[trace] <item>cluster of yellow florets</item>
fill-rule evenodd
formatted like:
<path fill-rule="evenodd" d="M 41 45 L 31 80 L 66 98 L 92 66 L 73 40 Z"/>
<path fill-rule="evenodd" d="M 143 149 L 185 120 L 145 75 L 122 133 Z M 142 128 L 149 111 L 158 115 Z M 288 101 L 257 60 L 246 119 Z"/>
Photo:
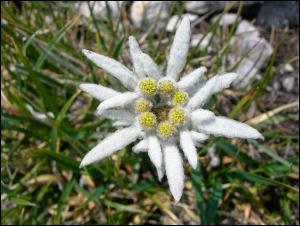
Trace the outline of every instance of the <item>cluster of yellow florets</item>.
<path fill-rule="evenodd" d="M 139 115 L 139 119 L 140 125 L 144 126 L 143 127 L 148 129 L 153 128 L 156 126 L 157 122 L 156 115 L 151 112 L 144 112 Z"/>
<path fill-rule="evenodd" d="M 161 122 L 158 126 L 156 131 L 159 137 L 166 139 L 167 138 L 171 137 L 176 131 L 176 129 L 173 124 L 167 121 L 163 121 L 165 122 Z"/>
<path fill-rule="evenodd" d="M 139 114 L 138 118 L 141 126 L 146 129 L 156 129 L 156 134 L 163 139 L 167 139 L 175 134 L 177 127 L 181 126 L 185 123 L 186 119 L 186 114 L 184 110 L 181 106 L 185 105 L 189 98 L 188 94 L 184 91 L 178 89 L 175 84 L 172 80 L 166 79 L 162 80 L 157 83 L 154 79 L 148 77 L 143 79 L 138 83 L 138 87 L 144 97 L 137 100 L 134 105 L 135 112 Z M 154 110 L 158 108 L 152 108 L 153 106 L 150 100 L 148 98 L 158 93 L 163 96 L 170 98 L 171 106 L 165 106 L 163 111 Z M 164 115 L 164 117 L 160 117 Z"/>
<path fill-rule="evenodd" d="M 160 81 L 158 85 L 158 90 L 162 95 L 166 96 L 170 96 L 175 92 L 176 88 L 175 83 L 170 80 L 162 80 L 164 81 Z"/>
<path fill-rule="evenodd" d="M 169 113 L 168 118 L 171 123 L 176 125 L 179 126 L 177 125 L 181 125 L 185 122 L 186 116 L 186 114 L 183 108 L 178 107 L 174 107 L 176 108 L 171 109 Z"/>
<path fill-rule="evenodd" d="M 150 96 L 156 94 L 157 90 L 157 84 L 155 80 L 150 78 L 144 78 L 146 79 L 142 79 L 139 83 L 138 86 L 141 92 L 146 96 Z"/>
<path fill-rule="evenodd" d="M 179 91 L 181 90 L 177 91 L 174 93 L 171 101 L 173 105 L 184 105 L 187 101 L 189 96 L 188 96 L 187 92 L 183 91 Z"/>
<path fill-rule="evenodd" d="M 134 107 L 136 112 L 139 113 L 150 111 L 152 107 L 152 103 L 148 100 L 144 98 L 140 98 L 136 101 L 135 102 Z"/>

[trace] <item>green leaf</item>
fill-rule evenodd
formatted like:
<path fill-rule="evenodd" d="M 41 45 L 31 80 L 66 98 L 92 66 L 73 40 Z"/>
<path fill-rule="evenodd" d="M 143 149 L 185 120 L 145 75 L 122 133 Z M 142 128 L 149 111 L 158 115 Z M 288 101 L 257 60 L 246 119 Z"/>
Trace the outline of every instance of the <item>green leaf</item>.
<path fill-rule="evenodd" d="M 229 155 L 236 159 L 237 159 L 242 162 L 246 164 L 251 166 L 256 164 L 256 161 L 252 158 L 247 155 L 239 150 L 238 148 L 227 142 L 224 139 L 220 138 L 218 139 L 216 139 L 215 143 L 220 149 L 224 151 Z"/>
<path fill-rule="evenodd" d="M 50 50 L 54 48 L 57 42 L 59 42 L 64 36 L 66 31 L 72 27 L 79 18 L 79 16 L 73 20 L 69 22 L 64 26 L 56 33 L 54 37 L 48 44 L 47 49 Z M 43 52 L 39 57 L 35 65 L 35 70 L 37 70 L 37 71 L 42 68 L 43 64 L 47 57 L 47 53 Z"/>
<path fill-rule="evenodd" d="M 127 37 L 123 37 L 118 43 L 115 47 L 113 51 L 112 57 L 115 59 L 119 59 L 119 55 L 120 56 L 123 45 L 124 44 L 126 39 L 127 39 Z"/>
<path fill-rule="evenodd" d="M 216 217 L 219 203 L 222 198 L 222 184 L 219 182 L 213 182 L 214 184 L 212 191 L 208 199 L 206 209 L 206 222 L 203 222 L 203 223 L 211 225 L 216 223 Z"/>
<path fill-rule="evenodd" d="M 52 127 L 51 140 L 51 149 L 54 151 L 60 151 L 55 149 L 57 149 L 57 142 L 58 132 L 60 128 L 60 126 L 62 122 L 65 117 L 66 113 L 71 106 L 72 104 L 80 93 L 82 92 L 80 91 L 78 91 L 67 101 L 58 114 L 55 120 L 55 123 L 53 129 Z"/>
<path fill-rule="evenodd" d="M 282 187 L 287 188 L 294 191 L 299 193 L 299 191 L 298 189 L 293 187 L 290 185 L 274 180 L 258 175 L 249 172 L 241 171 L 234 171 L 236 172 L 231 172 L 226 175 L 230 177 L 240 179 L 238 180 L 249 181 L 255 183 L 267 185 L 278 186 Z"/>
<path fill-rule="evenodd" d="M 30 201 L 20 198 L 12 197 L 11 200 L 16 204 L 22 206 L 36 206 L 36 204 L 30 202 Z"/>
<path fill-rule="evenodd" d="M 259 148 L 259 151 L 266 154 L 273 159 L 278 162 L 279 162 L 289 168 L 295 172 L 299 173 L 299 166 L 296 166 L 291 163 L 288 161 L 279 156 L 277 153 L 272 150 L 268 148 L 263 145 L 261 145 L 257 142 L 254 140 L 252 141 L 250 141 L 254 144 Z"/>
<path fill-rule="evenodd" d="M 79 172 L 79 162 L 76 161 L 71 158 L 68 157 L 62 154 L 51 151 L 39 151 L 33 154 L 36 155 L 39 157 L 41 157 L 51 159 L 58 163 L 62 166 L 73 171 L 74 172 Z"/>
<path fill-rule="evenodd" d="M 59 200 L 58 205 L 54 222 L 56 223 L 54 224 L 60 224 L 61 218 L 61 213 L 63 209 L 63 207 L 72 190 L 73 190 L 74 184 L 74 179 L 71 180 L 71 181 L 67 183 L 65 188 Z"/>
<path fill-rule="evenodd" d="M 22 51 L 21 48 L 21 43 L 16 40 L 13 39 L 13 43 L 20 60 L 25 66 L 28 71 L 29 75 L 29 77 L 34 84 L 35 85 L 36 91 L 42 99 L 45 113 L 46 111 L 46 107 L 47 107 L 55 114 L 57 113 L 58 109 L 57 105 L 57 101 L 55 97 L 51 95 L 51 91 L 43 84 L 42 84 L 38 78 L 38 76 L 37 72 L 33 69 L 30 61 L 24 56 Z"/>
<path fill-rule="evenodd" d="M 143 214 L 145 215 L 146 213 L 145 211 L 135 206 L 131 205 L 125 205 L 105 199 L 106 200 L 103 200 L 104 205 L 117 209 L 118 211 L 122 211 L 127 212 Z"/>
<path fill-rule="evenodd" d="M 273 71 L 273 66 L 275 58 L 276 52 L 276 50 L 275 50 L 272 55 L 272 57 L 269 63 L 268 68 L 264 75 L 263 74 L 263 78 L 256 83 L 248 92 L 236 105 L 232 110 L 229 115 L 232 118 L 236 118 L 241 111 L 250 105 L 250 103 L 254 101 L 263 91 L 267 86 L 269 81 L 274 74 Z"/>
<path fill-rule="evenodd" d="M 206 217 L 205 211 L 206 209 L 205 201 L 204 200 L 202 190 L 202 175 L 201 166 L 197 166 L 199 167 L 197 169 L 192 171 L 192 182 L 195 192 L 197 209 L 201 223 L 207 222 Z"/>

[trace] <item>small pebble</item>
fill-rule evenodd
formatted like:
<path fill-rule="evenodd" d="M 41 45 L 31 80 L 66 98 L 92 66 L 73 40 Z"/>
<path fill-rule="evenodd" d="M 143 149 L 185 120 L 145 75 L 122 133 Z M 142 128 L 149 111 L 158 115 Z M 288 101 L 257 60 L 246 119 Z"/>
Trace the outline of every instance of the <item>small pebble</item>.
<path fill-rule="evenodd" d="M 284 78 L 282 82 L 283 87 L 286 91 L 291 92 L 293 90 L 295 83 L 295 78 L 291 76 Z"/>

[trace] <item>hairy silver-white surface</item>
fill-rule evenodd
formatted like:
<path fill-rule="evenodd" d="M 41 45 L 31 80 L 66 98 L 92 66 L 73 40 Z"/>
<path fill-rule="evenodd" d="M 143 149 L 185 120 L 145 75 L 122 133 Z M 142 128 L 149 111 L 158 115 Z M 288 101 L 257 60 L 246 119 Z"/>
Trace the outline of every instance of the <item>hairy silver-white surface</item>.
<path fill-rule="evenodd" d="M 208 70 L 204 67 L 201 67 L 193 71 L 187 75 L 181 78 L 181 79 L 178 83 L 178 87 L 179 89 L 188 90 L 192 87 L 196 85 L 199 85 L 199 83 L 203 83 L 205 80 L 203 77 L 204 73 Z"/>
<path fill-rule="evenodd" d="M 100 101 L 103 101 L 107 99 L 121 94 L 121 93 L 109 88 L 103 86 L 99 84 L 83 83 L 85 84 L 80 84 L 79 87 L 82 91 L 86 92 L 92 96 Z"/>
<path fill-rule="evenodd" d="M 202 143 L 209 138 L 209 136 L 203 133 L 201 133 L 194 131 L 190 131 L 191 135 L 193 141 L 195 146 L 200 146 L 201 142 Z"/>
<path fill-rule="evenodd" d="M 193 109 L 203 106 L 209 98 L 212 95 L 224 89 L 229 87 L 233 80 L 237 78 L 237 74 L 235 73 L 229 73 L 227 74 L 221 75 L 217 75 L 207 81 L 205 85 L 199 89 L 197 93 L 191 98 L 188 104 L 188 106 L 192 108 Z"/>
<path fill-rule="evenodd" d="M 221 116 L 217 116 L 212 112 L 207 110 L 199 109 L 192 113 L 191 118 L 194 124 L 197 125 L 198 130 L 206 134 L 212 134 L 217 136 L 234 137 L 253 139 L 263 139 L 263 137 L 257 130 L 246 124 Z"/>
<path fill-rule="evenodd" d="M 88 50 L 82 50 L 83 54 L 92 61 L 99 67 L 103 69 L 108 73 L 112 75 L 118 79 L 122 82 L 124 86 L 131 90 L 133 90 L 137 84 L 137 80 L 135 74 L 122 64 L 117 61 L 113 59 L 93 52 Z"/>
<path fill-rule="evenodd" d="M 86 154 L 81 163 L 81 167 L 98 161 L 112 154 L 118 150 L 139 139 L 141 139 L 132 149 L 134 153 L 147 152 L 150 159 L 156 169 L 159 181 L 166 174 L 171 193 L 176 201 L 179 201 L 182 195 L 184 186 L 184 173 L 182 157 L 180 153 L 180 149 L 191 166 L 196 169 L 198 164 L 197 147 L 201 146 L 202 143 L 209 138 L 209 135 L 253 139 L 263 138 L 263 136 L 255 129 L 246 124 L 221 116 L 217 116 L 212 112 L 202 108 L 213 94 L 220 92 L 224 89 L 229 87 L 232 82 L 238 78 L 237 73 L 230 73 L 214 76 L 210 79 L 206 80 L 203 76 L 207 68 L 201 67 L 182 77 L 182 71 L 185 65 L 190 41 L 190 23 L 188 17 L 184 17 L 177 29 L 171 50 L 165 75 L 159 68 L 150 56 L 142 52 L 137 41 L 133 36 L 129 37 L 129 46 L 133 67 L 132 71 L 120 63 L 108 57 L 85 50 L 82 51 L 90 60 L 110 74 L 119 79 L 122 83 L 129 91 L 122 93 L 99 85 L 87 84 L 80 85 L 80 88 L 102 102 L 97 109 L 98 114 L 103 117 L 113 120 L 113 125 L 119 128 L 115 133 L 107 137 L 89 152 Z M 178 89 L 186 91 L 189 95 L 189 100 L 186 105 L 181 106 L 186 113 L 186 121 L 182 126 L 177 128 L 178 132 L 173 134 L 170 138 L 166 140 L 158 137 L 155 132 L 155 128 L 149 130 L 144 128 L 139 124 L 138 115 L 135 111 L 133 102 L 140 97 L 147 98 L 154 106 L 168 105 L 171 103 L 169 98 L 160 95 L 159 101 L 154 98 L 144 96 L 139 89 L 138 84 L 145 77 L 150 77 L 159 82 L 166 80 L 171 80 Z"/>
<path fill-rule="evenodd" d="M 167 77 L 170 77 L 177 81 L 186 63 L 186 60 L 188 52 L 190 39 L 190 23 L 188 17 L 184 17 L 181 23 L 176 32 L 173 43 L 171 48 L 170 53 L 167 69 Z"/>
<path fill-rule="evenodd" d="M 160 142 L 158 138 L 154 135 L 150 135 L 148 138 L 148 154 L 150 159 L 157 169 L 158 168 L 162 168 L 162 154 Z"/>
<path fill-rule="evenodd" d="M 145 73 L 150 77 L 154 78 L 154 79 L 158 80 L 162 77 L 159 69 L 155 62 L 154 62 L 150 56 L 144 53 L 141 53 L 140 58 L 144 68 Z"/>
<path fill-rule="evenodd" d="M 134 70 L 136 74 L 139 78 L 144 78 L 146 75 L 144 69 L 143 63 L 140 56 L 142 52 L 136 39 L 132 36 L 130 36 L 129 39 L 129 43 L 130 53 L 132 61 L 134 68 Z"/>
<path fill-rule="evenodd" d="M 163 149 L 164 156 L 165 160 L 165 168 L 168 181 L 171 192 L 175 200 L 175 201 L 179 201 L 182 195 L 184 184 L 184 173 L 182 159 L 177 146 L 175 144 L 171 143 L 169 144 L 164 144 Z"/>
<path fill-rule="evenodd" d="M 133 149 L 132 147 L 133 152 L 137 153 L 142 152 L 147 152 L 148 150 L 148 140 L 144 139 L 140 141 L 135 145 L 133 147 Z"/>
<path fill-rule="evenodd" d="M 106 110 L 99 114 L 103 117 L 113 120 L 118 120 L 128 122 L 133 122 L 134 120 L 135 115 L 132 113 L 126 110 Z"/>
<path fill-rule="evenodd" d="M 177 27 L 178 29 L 180 18 L 180 16 L 179 15 L 175 15 L 170 18 L 166 27 L 166 31 L 171 32 L 173 32 Z M 196 21 L 194 20 L 198 19 L 198 16 L 194 14 L 190 14 L 186 13 L 188 14 L 184 14 L 181 16 L 185 17 L 187 16 L 191 22 Z"/>
<path fill-rule="evenodd" d="M 191 134 L 188 130 L 185 130 L 180 132 L 180 145 L 182 149 L 184 154 L 188 161 L 191 166 L 195 169 L 197 168 L 198 161 L 198 157 L 196 148 L 193 142 Z"/>
<path fill-rule="evenodd" d="M 126 128 L 119 130 L 106 138 L 101 142 L 97 145 L 90 151 L 85 156 L 81 162 L 80 167 L 82 167 L 96 161 L 99 161 L 104 158 L 123 148 L 137 139 L 137 138 L 140 134 L 140 131 L 135 127 L 128 127 L 130 128 Z"/>
<path fill-rule="evenodd" d="M 133 92 L 128 92 L 121 94 L 108 99 L 104 101 L 99 105 L 97 109 L 98 113 L 100 113 L 107 109 L 119 107 L 123 107 L 131 103 L 139 97 L 138 94 L 137 94 Z"/>

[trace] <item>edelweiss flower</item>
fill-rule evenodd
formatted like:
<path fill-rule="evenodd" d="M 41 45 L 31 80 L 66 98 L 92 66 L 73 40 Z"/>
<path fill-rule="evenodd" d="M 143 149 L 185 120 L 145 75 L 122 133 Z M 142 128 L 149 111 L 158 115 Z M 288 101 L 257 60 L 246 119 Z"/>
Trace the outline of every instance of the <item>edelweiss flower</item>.
<path fill-rule="evenodd" d="M 130 91 L 123 93 L 95 84 L 81 84 L 80 88 L 102 102 L 96 110 L 100 115 L 115 121 L 114 125 L 121 127 L 114 133 L 103 140 L 96 146 L 83 158 L 80 167 L 99 161 L 140 138 L 140 140 L 133 148 L 133 152 L 148 152 L 149 158 L 155 166 L 160 180 L 166 174 L 171 192 L 176 201 L 181 200 L 184 184 L 184 172 L 182 158 L 179 150 L 179 146 L 192 168 L 197 168 L 197 146 L 207 139 L 210 134 L 217 136 L 248 138 L 264 138 L 257 130 L 243 123 L 225 117 L 217 116 L 212 112 L 201 108 L 211 95 L 229 87 L 232 81 L 238 77 L 235 73 L 217 75 L 207 81 L 203 78 L 206 68 L 201 67 L 186 75 L 180 76 L 185 65 L 188 52 L 191 32 L 189 17 L 184 17 L 176 32 L 171 49 L 165 77 L 150 56 L 142 52 L 135 38 L 129 37 L 130 52 L 133 63 L 134 71 L 130 70 L 120 63 L 112 59 L 87 50 L 83 50 L 84 55 L 105 71 L 121 81 L 121 83 Z"/>

